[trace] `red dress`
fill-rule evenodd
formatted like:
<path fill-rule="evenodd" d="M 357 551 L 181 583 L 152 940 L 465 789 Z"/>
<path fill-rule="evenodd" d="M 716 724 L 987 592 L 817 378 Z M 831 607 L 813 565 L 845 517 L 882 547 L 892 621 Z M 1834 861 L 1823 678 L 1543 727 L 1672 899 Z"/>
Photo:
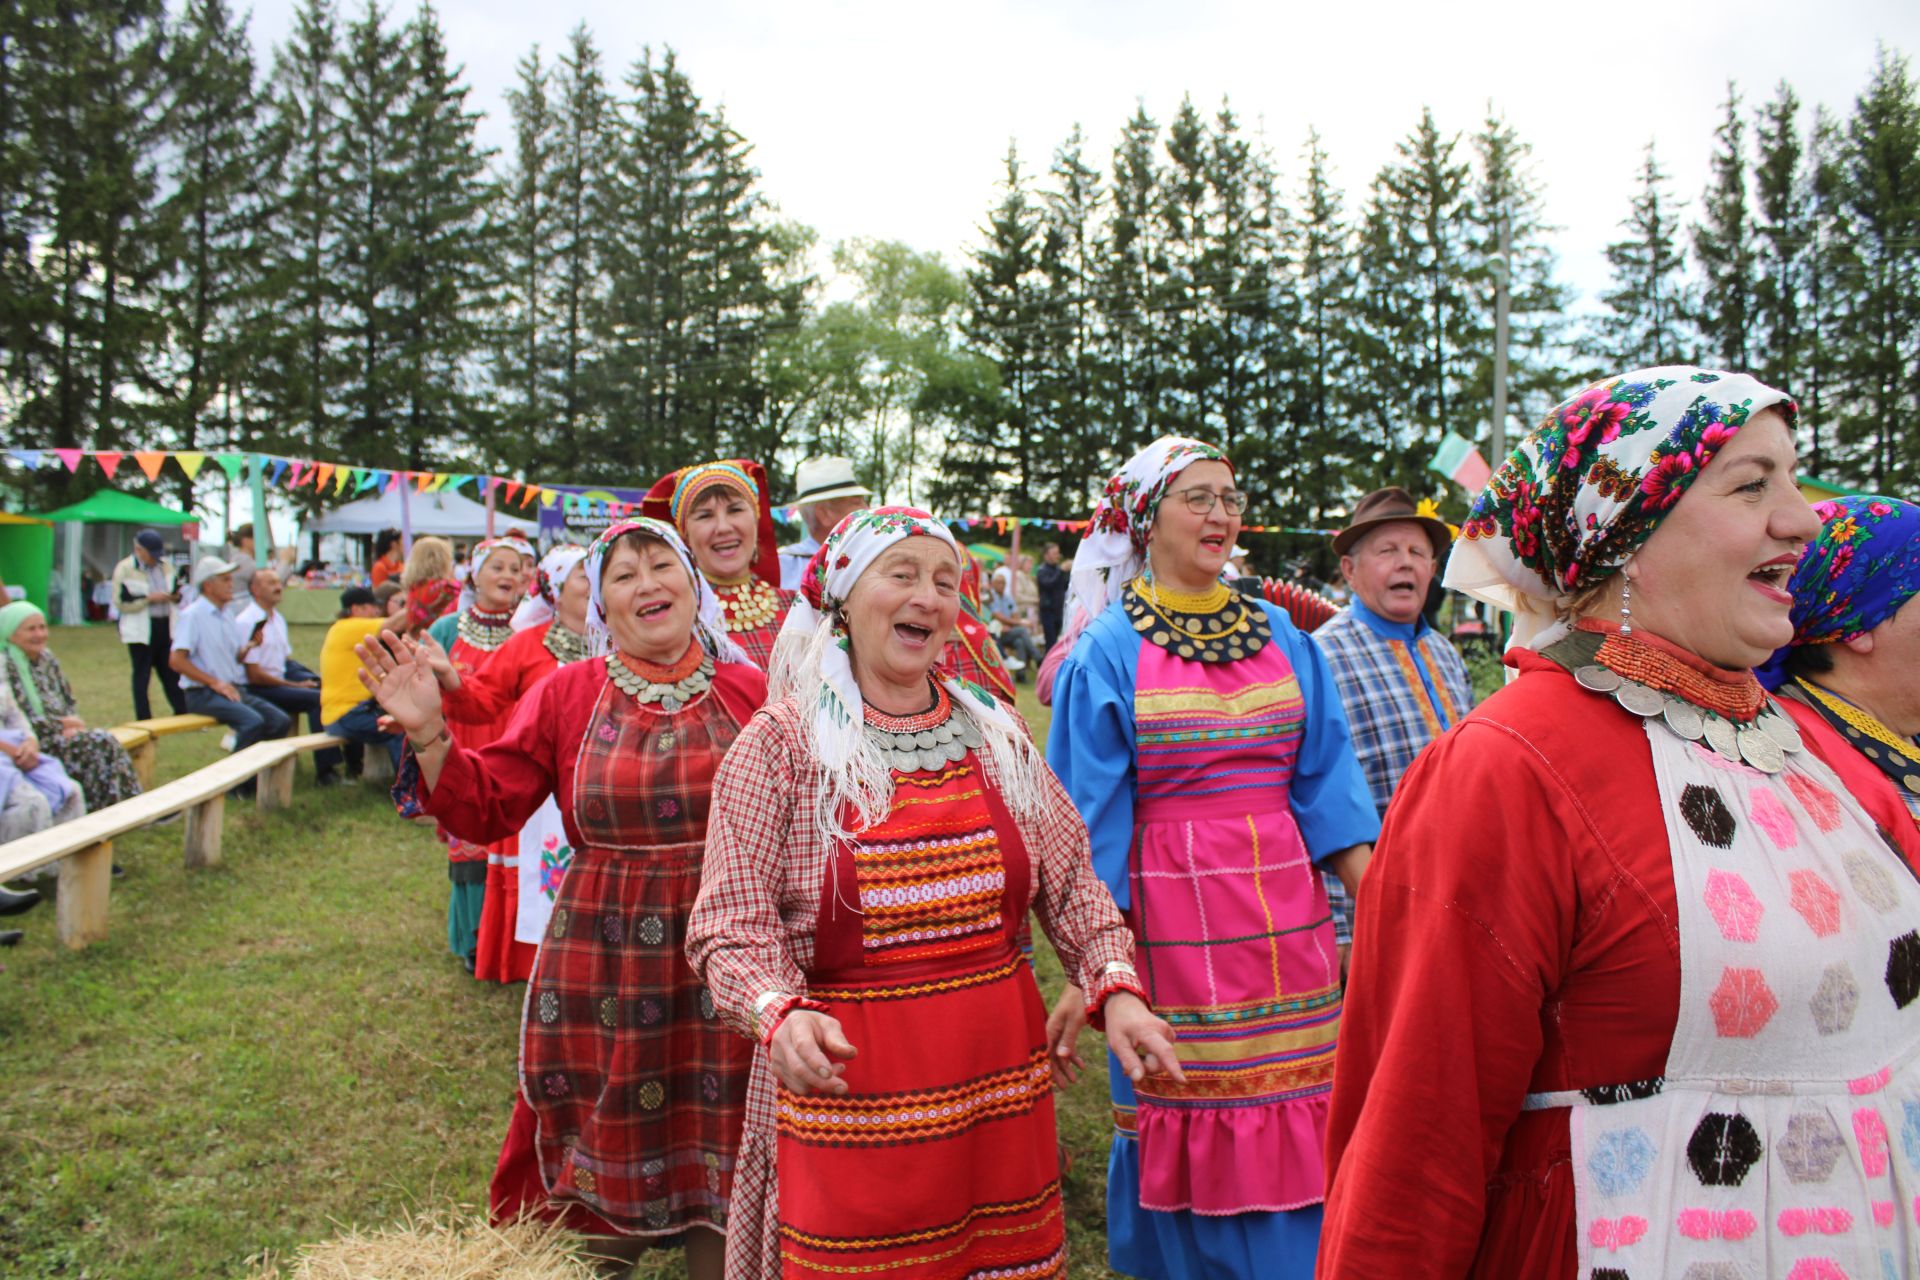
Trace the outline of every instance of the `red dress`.
<path fill-rule="evenodd" d="M 1521 1277 L 1572 1280 L 1576 1273 L 1574 1177 L 1567 1108 L 1522 1111 L 1525 1094 L 1615 1085 L 1659 1077 L 1666 1067 L 1680 1002 L 1679 935 L 1672 858 L 1641 718 L 1579 687 L 1563 668 L 1529 651 L 1511 658 L 1523 673 L 1421 754 L 1401 782 L 1361 891 L 1328 1135 L 1329 1182 L 1318 1274 L 1323 1277 Z M 1808 748 L 1830 766 L 1913 864 L 1920 855 L 1920 839 L 1890 785 L 1810 714 L 1788 702 Z"/>
<path fill-rule="evenodd" d="M 451 949 L 464 956 L 469 940 L 475 939 L 486 906 L 475 898 L 485 892 L 489 864 L 517 850 L 517 837 L 484 845 L 460 837 L 441 824 L 436 832 L 448 850 L 450 879 L 454 887 L 449 912 L 449 937 Z M 444 707 L 447 726 L 470 748 L 478 749 L 496 740 L 507 728 L 513 707 L 461 707 L 449 704 Z M 461 669 L 463 682 L 481 677 L 506 644 L 491 650 L 479 649 L 458 635 L 448 647 L 449 658 Z"/>
<path fill-rule="evenodd" d="M 488 662 L 470 677 L 463 676 L 461 687 L 444 695 L 443 702 L 449 719 L 492 724 L 509 720 L 515 707 L 545 677 L 561 665 L 545 644 L 551 621 L 518 632 L 491 654 Z M 514 940 L 519 895 L 518 876 L 518 833 L 511 840 L 492 844 L 486 865 L 485 894 L 479 926 L 475 977 L 504 983 L 525 981 L 531 973 L 537 946 Z"/>
<path fill-rule="evenodd" d="M 472 752 L 456 740 L 435 788 L 423 797 L 409 756 L 398 793 L 474 840 L 519 831 L 549 793 L 556 796 L 575 852 L 529 982 L 522 1025 L 519 1101 L 493 1186 L 495 1215 L 510 1218 L 524 1206 L 562 1216 L 579 1229 L 653 1237 L 725 1223 L 753 1046 L 723 1024 L 681 950 L 685 924 L 699 886 L 713 772 L 739 729 L 765 697 L 764 676 L 750 666 L 718 664 L 710 690 L 671 714 L 619 691 L 598 658 L 561 667 L 520 703 L 507 733 L 489 748 Z"/>

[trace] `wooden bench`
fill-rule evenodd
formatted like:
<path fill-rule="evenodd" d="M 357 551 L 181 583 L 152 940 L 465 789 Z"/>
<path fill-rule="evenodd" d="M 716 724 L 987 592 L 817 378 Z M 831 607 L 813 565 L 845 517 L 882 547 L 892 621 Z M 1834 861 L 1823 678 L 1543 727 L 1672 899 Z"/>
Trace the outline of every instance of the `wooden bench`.
<path fill-rule="evenodd" d="M 190 869 L 220 862 L 226 794 L 251 779 L 257 779 L 256 801 L 264 813 L 290 804 L 294 764 L 300 754 L 338 744 L 340 740 L 322 732 L 258 743 L 193 773 L 109 807 L 0 846 L 0 882 L 60 860 L 56 929 L 63 944 L 76 950 L 105 935 L 111 879 L 112 843 L 116 837 L 177 813 L 185 813 L 184 862 Z"/>
<path fill-rule="evenodd" d="M 156 742 L 158 738 L 177 733 L 197 731 L 218 726 L 220 722 L 209 716 L 194 714 L 181 714 L 134 721 L 114 728 L 113 732 L 128 751 L 143 789 L 152 788 L 156 765 Z"/>

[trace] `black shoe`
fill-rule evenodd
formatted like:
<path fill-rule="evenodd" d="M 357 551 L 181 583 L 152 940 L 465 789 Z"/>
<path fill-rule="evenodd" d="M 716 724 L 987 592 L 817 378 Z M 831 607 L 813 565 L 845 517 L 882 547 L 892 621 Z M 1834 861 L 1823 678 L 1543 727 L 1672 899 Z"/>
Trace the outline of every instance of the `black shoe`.
<path fill-rule="evenodd" d="M 476 971 L 477 955 L 461 956 L 461 962 L 466 971 L 470 974 L 474 974 Z"/>
<path fill-rule="evenodd" d="M 10 947 L 17 946 L 24 936 L 23 932 L 19 930 L 0 931 L 0 947 Z"/>
<path fill-rule="evenodd" d="M 117 879 L 123 878 L 126 874 L 125 868 L 119 864 L 112 864 L 111 873 L 112 878 Z"/>
<path fill-rule="evenodd" d="M 330 772 L 316 775 L 315 785 L 323 788 L 341 786 L 344 780 L 338 773 Z"/>
<path fill-rule="evenodd" d="M 0 888 L 0 916 L 19 914 L 32 908 L 43 899 L 39 889 L 32 889 L 16 892 Z"/>

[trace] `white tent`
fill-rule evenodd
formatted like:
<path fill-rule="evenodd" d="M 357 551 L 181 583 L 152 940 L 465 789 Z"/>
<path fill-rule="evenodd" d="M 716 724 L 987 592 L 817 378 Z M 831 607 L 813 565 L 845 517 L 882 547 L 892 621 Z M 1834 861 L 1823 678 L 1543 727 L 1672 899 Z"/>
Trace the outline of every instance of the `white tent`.
<path fill-rule="evenodd" d="M 455 492 L 410 493 L 405 494 L 411 534 L 476 537 L 486 534 L 486 510 L 483 504 Z M 351 502 L 332 510 L 304 526 L 307 534 L 341 533 L 356 534 L 375 534 L 385 529 L 401 529 L 401 489 L 397 489 Z M 538 521 L 516 518 L 496 508 L 493 528 L 497 535 L 516 529 L 531 538 L 538 537 Z"/>

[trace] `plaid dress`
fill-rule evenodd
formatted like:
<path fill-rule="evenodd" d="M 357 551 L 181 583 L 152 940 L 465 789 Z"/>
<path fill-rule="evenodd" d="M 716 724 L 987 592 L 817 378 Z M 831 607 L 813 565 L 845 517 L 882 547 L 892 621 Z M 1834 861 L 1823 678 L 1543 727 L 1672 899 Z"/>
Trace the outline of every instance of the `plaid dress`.
<path fill-rule="evenodd" d="M 764 694 L 764 677 L 750 666 L 720 664 L 711 691 L 672 714 L 624 695 L 608 678 L 603 660 L 560 667 L 523 700 L 505 736 L 477 753 L 456 744 L 431 795 L 420 795 L 417 766 L 409 756 L 397 794 L 475 841 L 518 831 L 550 792 L 558 797 L 574 855 L 530 979 L 523 1013 L 520 1071 L 520 1112 L 495 1180 L 529 1186 L 521 1162 L 531 1157 L 552 1209 L 576 1204 L 625 1235 L 666 1236 L 696 1225 L 725 1229 L 752 1046 L 726 1028 L 686 961 L 681 944 L 701 873 L 712 781 L 718 762 Z M 530 1138 L 531 1152 L 513 1149 Z"/>
<path fill-rule="evenodd" d="M 1004 1238 L 993 1229 L 1013 1222 L 1035 1269 L 1003 1273 L 1044 1275 L 1057 1265 L 1043 1219 L 1058 1195 L 1049 1101 L 1035 1098 L 1030 1050 L 1045 1046 L 1038 994 L 1014 944 L 1017 923 L 1032 906 L 1095 1011 L 1113 991 L 1134 986 L 1105 967 L 1131 956 L 1132 939 L 1088 863 L 1085 829 L 1050 773 L 1043 818 L 1017 827 L 1000 806 L 992 760 L 985 751 L 967 758 L 968 778 L 922 774 L 897 786 L 896 801 L 931 800 L 948 828 L 991 829 L 1005 887 L 973 900 L 976 947 L 935 958 L 914 951 L 914 923 L 869 911 L 870 921 L 837 906 L 857 901 L 882 865 L 832 858 L 812 818 L 825 782 L 807 751 L 795 703 L 786 698 L 753 717 L 717 774 L 701 897 L 689 926 L 688 950 L 726 1020 L 747 1036 L 762 1036 L 756 1002 L 774 991 L 826 1000 L 878 1073 L 866 1087 L 885 1095 L 943 1085 L 964 1091 L 992 1073 L 955 1064 L 956 1042 L 970 1031 L 970 1065 L 993 1059 L 1023 1103 L 1006 1133 L 973 1133 L 981 1142 L 1007 1141 L 1003 1159 L 969 1141 L 913 1134 L 894 1148 L 793 1144 L 806 1112 L 782 1107 L 765 1053 L 755 1054 L 725 1265 L 729 1280 L 764 1280 L 784 1273 L 841 1275 L 878 1257 L 887 1260 L 886 1275 L 920 1277 L 997 1273 L 977 1247 Z M 988 1029 L 974 1006 L 949 1008 L 919 992 L 892 992 L 928 979 L 928 964 L 958 982 L 950 991 L 964 1002 L 991 1000 L 1000 1022 Z M 810 1180 L 788 1212 L 781 1187 L 798 1169 Z M 820 1192 L 830 1186 L 833 1203 L 879 1211 L 837 1216 Z M 890 953 L 905 964 L 867 964 L 862 954 Z M 845 882 L 827 896 L 831 862 Z M 946 903 L 957 925 L 967 909 L 958 900 Z M 907 1236 L 941 1232 L 937 1248 Z M 882 1051 L 888 1034 L 902 1046 L 898 1055 Z M 870 999 L 876 989 L 915 999 Z"/>

